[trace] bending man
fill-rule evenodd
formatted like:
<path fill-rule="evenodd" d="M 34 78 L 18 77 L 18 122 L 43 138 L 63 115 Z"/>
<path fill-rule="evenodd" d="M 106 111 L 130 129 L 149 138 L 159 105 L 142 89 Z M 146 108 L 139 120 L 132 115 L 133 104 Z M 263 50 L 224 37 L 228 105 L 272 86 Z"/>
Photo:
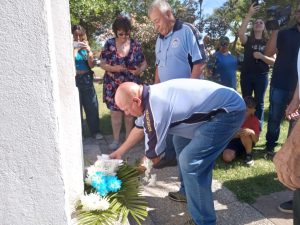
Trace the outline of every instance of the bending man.
<path fill-rule="evenodd" d="M 127 114 L 134 116 L 139 117 L 136 121 L 136 126 L 130 133 L 128 138 L 119 149 L 110 155 L 111 158 L 120 158 L 143 137 L 139 129 L 143 128 L 145 135 L 145 152 L 146 156 L 155 162 L 164 151 L 166 138 L 168 134 L 173 134 L 173 140 L 178 160 L 179 168 L 185 188 L 185 194 L 187 199 L 188 209 L 193 221 L 189 221 L 189 224 L 208 225 L 214 225 L 216 221 L 211 188 L 212 176 L 212 171 L 215 160 L 241 126 L 245 116 L 245 103 L 239 94 L 234 90 L 209 81 L 189 79 L 176 79 L 149 86 L 143 86 L 128 82 L 121 85 L 118 89 L 115 96 L 116 104 Z"/>

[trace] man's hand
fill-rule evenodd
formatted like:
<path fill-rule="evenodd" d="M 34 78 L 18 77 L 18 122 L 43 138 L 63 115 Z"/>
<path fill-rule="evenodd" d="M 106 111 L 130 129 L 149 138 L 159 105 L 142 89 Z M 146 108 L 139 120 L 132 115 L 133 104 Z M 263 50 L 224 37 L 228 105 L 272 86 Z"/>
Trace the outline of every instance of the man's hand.
<path fill-rule="evenodd" d="M 149 159 L 152 161 L 153 165 L 157 164 L 161 159 L 160 157 L 155 157 L 157 158 Z"/>
<path fill-rule="evenodd" d="M 286 115 L 287 119 L 291 120 L 292 119 L 296 119 L 300 116 L 298 111 L 299 107 L 299 102 L 297 101 L 292 101 L 288 106 L 285 113 L 286 113 Z"/>
<path fill-rule="evenodd" d="M 141 160 L 139 164 L 139 166 L 145 166 L 146 162 L 145 164 L 146 160 L 151 160 L 152 161 L 152 165 L 154 165 L 158 163 L 161 159 L 160 157 L 156 157 L 152 159 L 148 159 L 145 155 Z"/>
<path fill-rule="evenodd" d="M 123 154 L 121 152 L 117 150 L 115 151 L 108 156 L 112 159 L 121 159 Z"/>

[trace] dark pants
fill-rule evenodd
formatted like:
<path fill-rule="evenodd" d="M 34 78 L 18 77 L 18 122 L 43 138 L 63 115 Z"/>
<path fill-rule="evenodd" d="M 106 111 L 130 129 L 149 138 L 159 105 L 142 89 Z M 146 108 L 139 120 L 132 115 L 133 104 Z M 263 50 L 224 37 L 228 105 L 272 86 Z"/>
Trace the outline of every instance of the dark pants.
<path fill-rule="evenodd" d="M 255 114 L 260 121 L 260 125 L 262 129 L 262 127 L 264 119 L 264 98 L 265 94 L 268 84 L 268 73 L 262 74 L 248 74 L 242 73 L 241 76 L 241 82 L 240 80 L 242 94 L 243 98 L 247 96 L 252 96 L 252 95 L 254 91 L 254 97 L 257 103 L 256 110 Z"/>
<path fill-rule="evenodd" d="M 300 189 L 296 189 L 294 192 L 293 207 L 294 223 L 294 225 L 300 225 Z"/>
<path fill-rule="evenodd" d="M 276 88 L 271 86 L 270 91 L 269 99 L 270 103 L 269 112 L 269 116 L 267 129 L 266 138 L 267 141 L 266 146 L 267 149 L 272 150 L 276 147 L 280 132 L 280 125 L 282 121 L 282 120 L 285 116 L 285 111 L 287 106 L 290 102 L 293 95 L 293 91 L 288 91 Z"/>
<path fill-rule="evenodd" d="M 175 148 L 173 142 L 173 135 L 169 134 L 168 133 L 166 140 L 165 156 L 164 156 L 168 161 L 176 159 L 176 155 Z"/>
<path fill-rule="evenodd" d="M 81 117 L 83 123 L 83 119 L 82 106 L 85 112 L 87 122 L 91 135 L 94 135 L 99 132 L 99 118 L 98 105 L 98 101 L 94 86 L 92 86 L 88 88 L 78 88 L 79 92 L 80 101 Z"/>

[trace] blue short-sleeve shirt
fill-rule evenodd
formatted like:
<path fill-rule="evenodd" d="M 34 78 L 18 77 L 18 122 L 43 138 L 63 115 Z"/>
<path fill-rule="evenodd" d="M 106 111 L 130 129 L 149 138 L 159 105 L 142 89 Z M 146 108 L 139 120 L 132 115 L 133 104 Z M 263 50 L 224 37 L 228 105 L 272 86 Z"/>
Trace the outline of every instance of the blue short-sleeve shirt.
<path fill-rule="evenodd" d="M 163 153 L 166 145 L 166 140 L 167 134 L 177 135 L 188 139 L 192 139 L 197 128 L 220 112 L 244 111 L 246 107 L 243 99 L 236 91 L 231 88 L 226 87 L 213 82 L 197 79 L 173 79 L 168 81 L 153 85 L 143 87 L 142 102 L 144 110 L 143 115 L 136 120 L 135 125 L 139 128 L 144 128 L 145 138 L 145 146 L 146 156 L 149 158 L 157 157 Z"/>
<path fill-rule="evenodd" d="M 157 40 L 155 49 L 156 57 L 156 64 L 158 68 L 158 74 L 161 82 L 173 79 L 180 78 L 190 78 L 193 64 L 197 64 L 202 62 L 206 60 L 205 52 L 204 51 L 204 47 L 200 33 L 192 24 L 186 23 L 176 20 L 173 30 L 165 36 L 160 35 Z"/>

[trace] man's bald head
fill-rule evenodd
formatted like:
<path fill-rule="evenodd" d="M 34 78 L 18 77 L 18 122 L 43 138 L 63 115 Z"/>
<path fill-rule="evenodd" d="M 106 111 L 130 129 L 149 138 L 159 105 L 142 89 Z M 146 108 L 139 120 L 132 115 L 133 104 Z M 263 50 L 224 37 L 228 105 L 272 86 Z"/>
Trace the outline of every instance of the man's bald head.
<path fill-rule="evenodd" d="M 117 89 L 115 96 L 115 101 L 118 107 L 126 113 L 135 116 L 141 116 L 136 114 L 136 110 L 140 111 L 141 107 L 141 94 L 142 86 L 139 85 L 133 82 L 123 82 Z"/>

